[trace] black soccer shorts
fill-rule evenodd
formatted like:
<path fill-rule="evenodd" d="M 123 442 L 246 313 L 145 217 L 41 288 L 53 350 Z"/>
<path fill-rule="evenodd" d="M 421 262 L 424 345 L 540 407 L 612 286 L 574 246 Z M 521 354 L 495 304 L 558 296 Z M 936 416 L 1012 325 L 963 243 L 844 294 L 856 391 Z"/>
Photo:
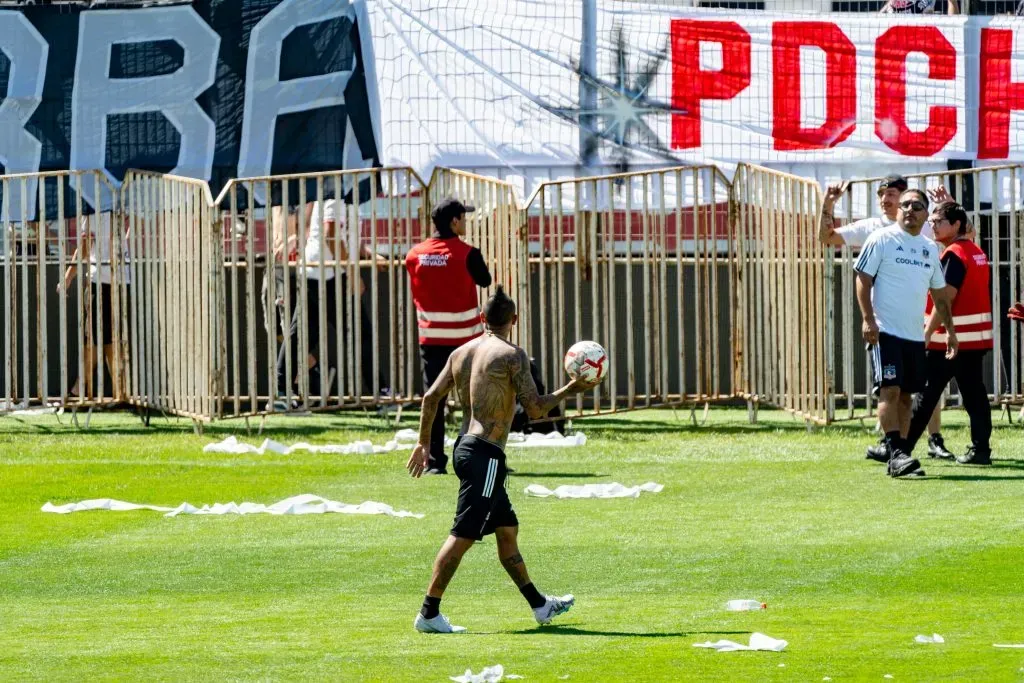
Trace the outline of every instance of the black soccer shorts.
<path fill-rule="evenodd" d="M 494 533 L 495 528 L 518 526 L 518 520 L 512 507 L 505 486 L 507 471 L 504 453 L 498 446 L 482 438 L 471 435 L 463 435 L 458 441 L 453 454 L 454 471 L 460 480 L 460 486 L 457 509 L 451 535 L 461 538 L 480 540 L 485 536 Z"/>
<path fill-rule="evenodd" d="M 874 379 L 876 384 L 882 387 L 898 386 L 903 393 L 917 393 L 923 391 L 927 380 L 926 353 L 924 342 L 907 340 L 885 333 L 880 333 L 878 342 L 872 349 L 872 360 L 874 368 Z"/>

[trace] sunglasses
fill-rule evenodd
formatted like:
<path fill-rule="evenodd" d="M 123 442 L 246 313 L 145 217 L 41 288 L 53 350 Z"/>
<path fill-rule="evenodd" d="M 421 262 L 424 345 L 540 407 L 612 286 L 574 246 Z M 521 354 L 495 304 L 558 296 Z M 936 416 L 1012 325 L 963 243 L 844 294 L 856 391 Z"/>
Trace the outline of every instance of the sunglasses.
<path fill-rule="evenodd" d="M 924 204 L 918 201 L 905 201 L 900 203 L 899 207 L 906 210 L 917 211 L 922 211 L 928 208 Z"/>

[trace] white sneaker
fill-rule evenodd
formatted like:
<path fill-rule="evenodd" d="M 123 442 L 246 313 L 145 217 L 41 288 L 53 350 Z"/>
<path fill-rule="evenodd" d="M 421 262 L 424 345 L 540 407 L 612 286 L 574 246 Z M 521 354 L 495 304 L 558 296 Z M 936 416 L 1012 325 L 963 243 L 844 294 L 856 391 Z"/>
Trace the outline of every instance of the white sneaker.
<path fill-rule="evenodd" d="M 460 626 L 453 626 L 445 616 L 439 613 L 437 616 L 429 619 L 424 618 L 421 614 L 417 614 L 414 623 L 414 627 L 417 631 L 425 633 L 458 633 L 465 632 L 467 628 Z"/>
<path fill-rule="evenodd" d="M 532 609 L 537 622 L 542 625 L 550 623 L 553 618 L 567 612 L 574 605 L 575 599 L 572 593 L 561 597 L 553 596 L 546 596 L 546 601 L 544 605 L 538 608 Z"/>

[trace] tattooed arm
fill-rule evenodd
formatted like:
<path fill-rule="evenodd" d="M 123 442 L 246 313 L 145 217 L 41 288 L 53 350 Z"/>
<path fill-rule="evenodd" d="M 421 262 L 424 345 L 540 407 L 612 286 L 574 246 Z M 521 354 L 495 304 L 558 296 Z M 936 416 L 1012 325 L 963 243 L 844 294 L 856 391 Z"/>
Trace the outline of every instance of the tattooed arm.
<path fill-rule="evenodd" d="M 518 349 L 510 362 L 509 367 L 512 385 L 520 402 L 530 419 L 538 419 L 544 417 L 568 395 L 581 392 L 596 386 L 596 383 L 589 383 L 579 379 L 573 380 L 551 394 L 540 396 L 531 374 L 529 360 L 524 350 Z"/>
<path fill-rule="evenodd" d="M 434 383 L 428 390 L 422 399 L 419 435 L 419 441 L 407 463 L 407 469 L 413 477 L 419 477 L 426 468 L 429 460 L 429 447 L 432 425 L 437 412 L 443 401 L 455 384 L 451 358 L 449 358 L 442 372 Z"/>

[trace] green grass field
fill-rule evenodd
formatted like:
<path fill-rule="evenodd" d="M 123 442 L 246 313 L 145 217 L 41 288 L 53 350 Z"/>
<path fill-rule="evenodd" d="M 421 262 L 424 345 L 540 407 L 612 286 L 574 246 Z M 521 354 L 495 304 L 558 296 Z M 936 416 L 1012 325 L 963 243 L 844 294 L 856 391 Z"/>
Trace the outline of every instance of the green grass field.
<path fill-rule="evenodd" d="M 762 412 L 760 425 L 747 425 L 745 411 L 721 408 L 700 428 L 668 410 L 576 422 L 591 438 L 586 448 L 511 451 L 510 493 L 521 522 L 520 546 L 535 582 L 543 592 L 576 594 L 577 606 L 553 626 L 540 627 L 496 560 L 494 540 L 486 540 L 469 552 L 441 607 L 468 634 L 427 637 L 412 630 L 435 553 L 450 527 L 457 486 L 455 477 L 408 478 L 402 454 L 367 456 L 230 456 L 202 454 L 202 445 L 233 433 L 245 438 L 241 423 L 221 423 L 196 437 L 187 422 L 156 421 L 148 430 L 128 415 L 97 415 L 89 432 L 74 431 L 50 417 L 0 421 L 0 680 L 308 680 L 435 681 L 497 663 L 530 681 L 761 680 L 795 681 L 848 680 L 1024 680 L 1024 649 L 993 649 L 993 643 L 1024 643 L 1024 432 L 996 419 L 995 465 L 987 470 L 925 461 L 926 480 L 892 481 L 862 454 L 872 437 L 858 424 L 811 432 L 783 413 Z M 164 518 L 159 512 L 88 512 L 61 516 L 39 512 L 45 502 L 63 503 L 101 497 L 164 505 L 251 501 L 270 503 L 303 492 L 352 503 L 370 499 L 427 515 L 423 520 L 341 515 Z M 347 415 L 270 421 L 267 435 L 280 441 L 345 442 L 361 436 L 381 443 L 395 430 L 374 418 Z M 624 500 L 559 500 L 526 498 L 527 483 L 664 483 L 665 492 Z M 721 638 L 745 641 L 753 630 L 790 641 L 785 652 L 720 653 L 691 644 Z M 961 451 L 968 437 L 963 412 L 947 413 L 946 443 Z M 769 603 L 766 611 L 729 614 L 722 606 L 730 598 L 757 598 Z M 915 644 L 915 634 L 943 634 L 943 645 Z"/>

